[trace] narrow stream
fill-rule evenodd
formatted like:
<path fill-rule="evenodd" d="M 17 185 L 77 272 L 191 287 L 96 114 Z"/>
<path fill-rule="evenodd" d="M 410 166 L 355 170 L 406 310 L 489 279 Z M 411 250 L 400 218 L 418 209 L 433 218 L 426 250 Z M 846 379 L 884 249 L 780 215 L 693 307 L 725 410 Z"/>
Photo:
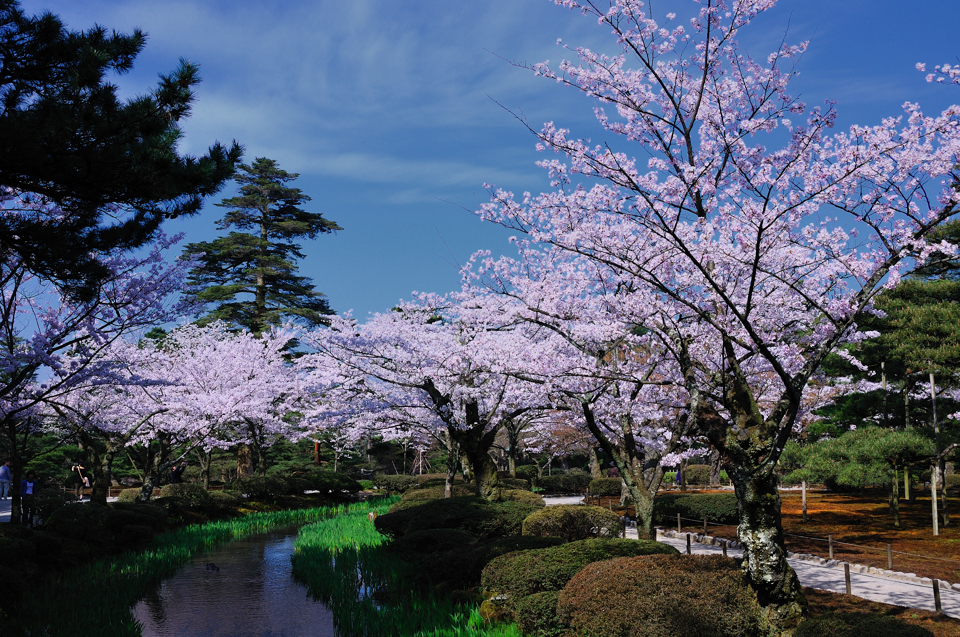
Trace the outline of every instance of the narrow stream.
<path fill-rule="evenodd" d="M 326 606 L 312 598 L 305 587 L 292 578 L 291 559 L 296 531 L 264 534 L 229 543 L 221 548 L 198 556 L 133 607 L 131 613 L 142 624 L 144 637 L 336 637 L 332 614 Z"/>

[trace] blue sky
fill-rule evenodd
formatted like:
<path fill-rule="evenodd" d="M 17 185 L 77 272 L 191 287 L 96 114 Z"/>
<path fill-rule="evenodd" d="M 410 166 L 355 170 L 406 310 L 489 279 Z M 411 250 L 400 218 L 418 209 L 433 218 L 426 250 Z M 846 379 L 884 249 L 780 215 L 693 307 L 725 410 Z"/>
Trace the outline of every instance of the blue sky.
<path fill-rule="evenodd" d="M 264 155 L 302 176 L 295 184 L 313 199 L 308 208 L 338 222 L 345 230 L 304 244 L 307 257 L 300 266 L 340 314 L 351 309 L 357 318 L 387 309 L 414 291 L 444 292 L 458 287 L 458 269 L 476 249 L 510 252 L 505 230 L 479 221 L 471 212 L 487 199 L 484 182 L 519 192 L 547 189 L 532 135 L 503 107 L 524 115 L 534 127 L 551 120 L 584 136 L 599 137 L 589 99 L 512 65 L 509 61 L 557 63 L 563 56 L 556 40 L 603 50 L 612 44 L 606 32 L 591 20 L 542 0 L 297 0 L 244 2 L 213 0 L 29 0 L 21 3 L 29 14 L 48 10 L 61 16 L 69 27 L 82 30 L 97 23 L 124 33 L 140 26 L 150 37 L 132 72 L 115 80 L 128 95 L 144 92 L 154 85 L 157 75 L 174 69 L 180 56 L 200 64 L 203 80 L 192 116 L 185 123 L 184 153 L 202 153 L 211 142 L 237 140 L 246 147 L 245 162 Z M 957 63 L 960 58 L 960 3 L 953 0 L 782 0 L 738 38 L 752 55 L 762 59 L 786 36 L 787 42 L 812 41 L 792 90 L 810 105 L 837 100 L 841 126 L 878 123 L 882 117 L 900 114 L 904 101 L 918 101 L 928 113 L 960 100 L 960 87 L 927 85 L 914 64 Z M 167 230 L 187 233 L 187 241 L 212 240 L 221 210 L 211 204 L 232 193 L 229 188 L 211 200 L 199 216 L 168 224 Z M 694 4 L 685 0 L 654 2 L 658 16 L 670 9 L 684 15 Z"/>

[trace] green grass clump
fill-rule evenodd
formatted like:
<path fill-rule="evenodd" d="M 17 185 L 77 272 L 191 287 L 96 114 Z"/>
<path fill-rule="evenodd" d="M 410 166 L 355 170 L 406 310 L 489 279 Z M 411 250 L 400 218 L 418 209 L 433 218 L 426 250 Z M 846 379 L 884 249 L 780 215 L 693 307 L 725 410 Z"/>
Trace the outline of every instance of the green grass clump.
<path fill-rule="evenodd" d="M 294 575 L 307 586 L 313 594 L 330 608 L 339 634 L 347 636 L 458 637 L 519 637 L 519 630 L 512 624 L 488 626 L 477 610 L 476 603 L 464 603 L 423 588 L 416 567 L 384 549 L 389 539 L 378 532 L 365 511 L 352 512 L 316 523 L 302 529 L 295 544 L 293 563 Z M 385 513 L 392 502 L 386 501 L 373 507 L 379 513 Z"/>

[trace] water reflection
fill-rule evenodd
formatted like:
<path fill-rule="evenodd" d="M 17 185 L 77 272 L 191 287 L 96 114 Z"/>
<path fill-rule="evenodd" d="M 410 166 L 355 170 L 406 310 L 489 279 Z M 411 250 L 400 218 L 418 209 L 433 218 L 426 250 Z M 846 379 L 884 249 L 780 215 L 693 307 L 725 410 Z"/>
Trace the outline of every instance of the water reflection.
<path fill-rule="evenodd" d="M 131 613 L 143 625 L 143 637 L 336 637 L 332 614 L 323 604 L 314 600 L 303 585 L 293 579 L 290 559 L 296 534 L 272 533 L 233 542 L 217 550 L 199 556 L 134 606 Z M 219 570 L 206 567 L 214 563 Z"/>

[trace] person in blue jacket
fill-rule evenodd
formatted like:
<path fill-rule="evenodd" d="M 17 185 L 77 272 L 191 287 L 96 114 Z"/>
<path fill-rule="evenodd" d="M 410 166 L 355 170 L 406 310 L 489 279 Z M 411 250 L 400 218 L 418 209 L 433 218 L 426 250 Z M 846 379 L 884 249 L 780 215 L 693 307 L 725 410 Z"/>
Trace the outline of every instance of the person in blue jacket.
<path fill-rule="evenodd" d="M 32 526 L 35 513 L 35 499 L 39 486 L 35 478 L 35 473 L 31 470 L 20 484 L 21 506 L 21 524 Z"/>

